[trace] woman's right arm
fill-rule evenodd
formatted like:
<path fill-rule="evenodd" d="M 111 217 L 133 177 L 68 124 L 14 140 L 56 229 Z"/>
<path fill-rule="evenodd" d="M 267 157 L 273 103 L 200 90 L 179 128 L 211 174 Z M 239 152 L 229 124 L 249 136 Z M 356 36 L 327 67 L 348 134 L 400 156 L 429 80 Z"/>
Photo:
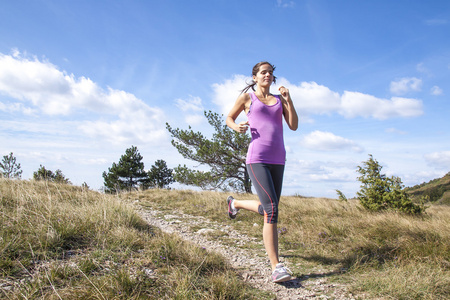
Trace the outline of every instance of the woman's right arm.
<path fill-rule="evenodd" d="M 250 96 L 246 93 L 242 93 L 237 99 L 234 105 L 230 111 L 226 119 L 226 123 L 228 127 L 236 131 L 241 133 L 245 133 L 248 128 L 248 121 L 244 121 L 239 123 L 240 124 L 236 124 L 235 121 L 241 112 L 245 110 L 246 105 L 250 100 Z"/>

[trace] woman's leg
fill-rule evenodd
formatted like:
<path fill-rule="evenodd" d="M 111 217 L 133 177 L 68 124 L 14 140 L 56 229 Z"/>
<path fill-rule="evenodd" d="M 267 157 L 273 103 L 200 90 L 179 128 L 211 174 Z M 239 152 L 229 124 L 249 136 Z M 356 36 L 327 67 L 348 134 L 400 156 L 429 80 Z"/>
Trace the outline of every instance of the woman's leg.
<path fill-rule="evenodd" d="M 279 262 L 278 249 L 278 240 L 277 223 L 269 224 L 271 223 L 264 223 L 263 232 L 263 239 L 266 251 L 268 255 L 271 265 L 272 271 L 274 271 L 276 266 Z"/>
<path fill-rule="evenodd" d="M 265 247 L 267 253 L 271 264 L 272 270 L 275 270 L 276 265 L 279 263 L 278 248 L 278 234 L 277 230 L 278 214 L 278 205 L 281 192 L 281 188 L 284 170 L 284 166 L 280 165 L 253 164 L 247 166 L 248 172 L 260 200 L 264 214 L 263 238 Z M 262 211 L 260 206 L 259 210 L 253 206 L 254 211 Z"/>
<path fill-rule="evenodd" d="M 279 262 L 278 253 L 278 242 L 277 223 L 272 224 L 264 222 L 263 231 L 263 239 L 266 251 L 268 255 L 271 265 L 273 271 L 275 267 Z M 260 213 L 261 207 L 261 203 L 256 200 L 238 200 L 234 199 L 234 205 L 236 209 L 243 209 L 255 212 Z"/>
<path fill-rule="evenodd" d="M 254 200 L 239 200 L 235 199 L 233 202 L 236 209 L 243 209 L 258 213 L 258 208 L 261 204 L 260 205 L 260 201 Z"/>

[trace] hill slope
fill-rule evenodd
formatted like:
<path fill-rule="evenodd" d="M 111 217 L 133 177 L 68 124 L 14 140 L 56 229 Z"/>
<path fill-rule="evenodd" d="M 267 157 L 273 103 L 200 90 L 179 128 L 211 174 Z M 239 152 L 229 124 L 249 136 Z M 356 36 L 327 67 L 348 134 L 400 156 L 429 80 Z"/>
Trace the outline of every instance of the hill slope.
<path fill-rule="evenodd" d="M 439 204 L 443 204 L 450 205 L 450 172 L 441 178 L 434 179 L 428 182 L 417 185 L 411 187 L 405 188 L 405 191 L 412 196 L 413 199 L 418 199 L 422 196 L 428 196 L 431 202 L 435 202 Z"/>
<path fill-rule="evenodd" d="M 267 277 L 271 272 L 263 244 L 263 217 L 252 212 L 240 211 L 237 220 L 230 220 L 226 212 L 226 193 L 182 190 L 150 190 L 112 195 L 103 194 L 79 187 L 43 182 L 0 179 L 0 298 L 87 299 L 271 299 L 278 298 L 303 299 L 318 298 L 351 299 L 360 294 L 362 299 L 450 299 L 450 206 L 430 205 L 424 218 L 388 211 L 375 214 L 360 208 L 358 201 L 351 200 L 344 202 L 331 199 L 283 197 L 278 232 L 281 258 L 293 272 L 295 279 L 285 285 L 273 285 Z M 256 201 L 257 195 L 231 195 Z"/>

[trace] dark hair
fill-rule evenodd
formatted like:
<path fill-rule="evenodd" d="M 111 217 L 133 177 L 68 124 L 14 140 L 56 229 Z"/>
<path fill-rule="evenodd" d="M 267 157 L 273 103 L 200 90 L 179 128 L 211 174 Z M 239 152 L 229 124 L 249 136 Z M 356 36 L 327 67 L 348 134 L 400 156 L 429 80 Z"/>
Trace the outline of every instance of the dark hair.
<path fill-rule="evenodd" d="M 252 72 L 252 76 L 256 76 L 261 66 L 267 64 L 271 66 L 273 70 L 274 71 L 276 67 L 270 63 L 266 61 L 263 61 L 258 63 L 253 67 Z M 256 82 L 252 79 L 251 83 L 246 83 L 247 85 L 241 92 L 241 93 L 245 93 L 251 88 L 254 92 L 255 90 L 255 88 Z M 276 82 L 276 78 L 274 75 L 273 83 L 275 83 Z"/>

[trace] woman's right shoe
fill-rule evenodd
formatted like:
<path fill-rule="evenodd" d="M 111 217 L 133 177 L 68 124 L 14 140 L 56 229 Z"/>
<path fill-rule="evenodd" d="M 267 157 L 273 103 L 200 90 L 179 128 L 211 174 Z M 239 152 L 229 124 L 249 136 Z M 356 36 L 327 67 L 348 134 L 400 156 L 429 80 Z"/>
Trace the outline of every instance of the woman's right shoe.
<path fill-rule="evenodd" d="M 291 273 L 289 269 L 285 267 L 282 263 L 278 263 L 276 266 L 276 269 L 273 271 L 272 276 L 272 281 L 275 283 L 283 282 L 291 280 Z"/>

